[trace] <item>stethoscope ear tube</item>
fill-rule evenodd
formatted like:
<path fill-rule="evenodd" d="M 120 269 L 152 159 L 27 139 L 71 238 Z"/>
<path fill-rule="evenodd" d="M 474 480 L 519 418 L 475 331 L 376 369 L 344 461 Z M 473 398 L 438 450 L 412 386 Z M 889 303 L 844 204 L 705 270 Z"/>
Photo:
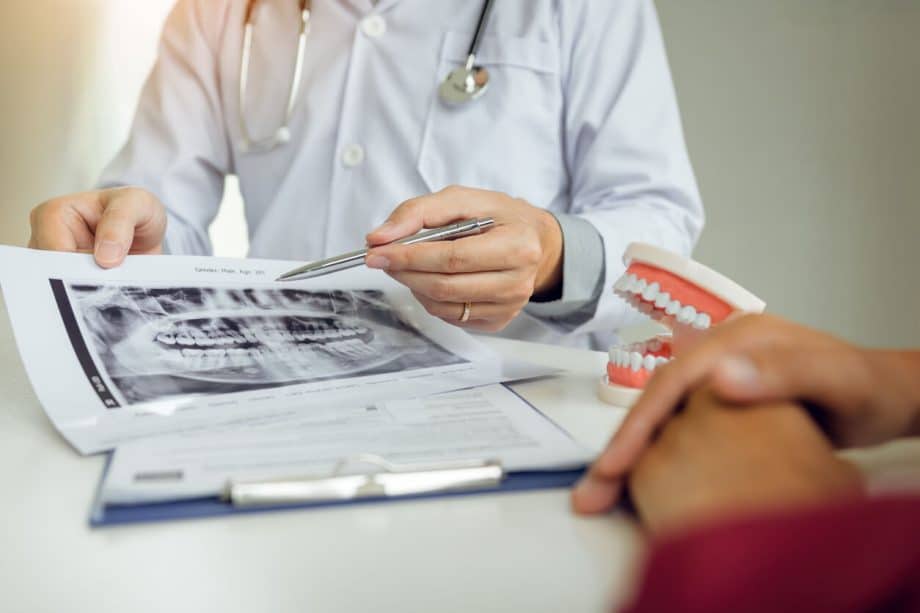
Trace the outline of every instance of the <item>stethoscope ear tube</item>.
<path fill-rule="evenodd" d="M 290 124 L 294 108 L 299 96 L 306 50 L 306 43 L 311 27 L 311 0 L 300 0 L 300 26 L 298 36 L 297 53 L 289 87 L 284 119 L 282 124 L 272 135 L 260 139 L 251 137 L 246 119 L 246 101 L 252 49 L 256 0 L 250 0 L 246 8 L 240 66 L 239 83 L 239 126 L 241 138 L 239 145 L 242 153 L 267 152 L 289 142 L 291 138 Z"/>

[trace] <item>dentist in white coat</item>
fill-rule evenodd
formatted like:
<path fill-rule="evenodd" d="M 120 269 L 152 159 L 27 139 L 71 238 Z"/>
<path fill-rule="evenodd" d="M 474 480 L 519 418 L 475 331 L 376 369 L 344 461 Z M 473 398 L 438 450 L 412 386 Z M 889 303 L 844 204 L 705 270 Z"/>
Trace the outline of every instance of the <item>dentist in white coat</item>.
<path fill-rule="evenodd" d="M 676 101 L 653 0 L 495 0 L 489 11 L 480 0 L 181 0 L 165 24 L 158 59 L 144 88 L 128 142 L 105 171 L 98 190 L 56 198 L 33 209 L 31 247 L 58 250 L 92 249 L 100 266 L 117 266 L 128 253 L 209 254 L 208 227 L 218 211 L 226 174 L 237 174 L 245 202 L 252 256 L 307 261 L 390 241 L 418 230 L 465 218 L 492 216 L 498 225 L 487 233 L 454 241 L 374 249 L 366 262 L 408 286 L 429 312 L 457 325 L 535 341 L 601 348 L 630 312 L 607 288 L 622 272 L 621 255 L 629 241 L 647 241 L 685 254 L 691 251 L 703 224 L 702 206 L 685 146 Z M 475 37 L 475 86 L 488 85 L 479 97 L 451 104 L 438 93 L 445 76 L 465 64 Z M 302 47 L 298 47 L 300 29 L 306 20 Z"/>

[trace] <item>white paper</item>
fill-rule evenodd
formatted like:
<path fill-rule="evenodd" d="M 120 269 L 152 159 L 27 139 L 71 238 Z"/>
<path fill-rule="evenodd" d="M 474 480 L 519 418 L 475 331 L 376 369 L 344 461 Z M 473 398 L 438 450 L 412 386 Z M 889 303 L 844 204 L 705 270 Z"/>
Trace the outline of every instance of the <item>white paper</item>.
<path fill-rule="evenodd" d="M 229 480 L 317 477 L 328 476 L 338 462 L 364 454 L 375 454 L 394 464 L 423 464 L 436 465 L 464 460 L 499 460 L 507 471 L 569 469 L 584 466 L 590 459 L 590 453 L 578 445 L 570 436 L 504 386 L 496 385 L 420 398 L 333 409 L 316 408 L 306 411 L 289 411 L 220 430 L 150 438 L 124 444 L 115 451 L 102 488 L 101 501 L 110 504 L 130 504 L 218 495 Z M 358 463 L 348 465 L 345 472 L 365 472 L 374 468 Z"/>
<path fill-rule="evenodd" d="M 0 281 L 17 343 L 27 372 L 42 406 L 63 436 L 82 453 L 98 452 L 140 437 L 211 426 L 281 409 L 348 406 L 443 392 L 507 380 L 508 376 L 525 377 L 547 374 L 547 369 L 511 364 L 460 329 L 427 314 L 406 289 L 382 273 L 362 267 L 303 282 L 277 283 L 272 280 L 293 266 L 291 262 L 168 256 L 134 256 L 117 269 L 100 270 L 89 255 L 63 254 L 0 246 Z"/>

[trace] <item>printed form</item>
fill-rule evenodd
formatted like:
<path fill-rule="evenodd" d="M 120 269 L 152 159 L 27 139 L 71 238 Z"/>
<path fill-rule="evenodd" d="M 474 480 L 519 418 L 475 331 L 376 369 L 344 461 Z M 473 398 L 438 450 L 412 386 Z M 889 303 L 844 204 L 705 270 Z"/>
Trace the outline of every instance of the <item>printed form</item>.
<path fill-rule="evenodd" d="M 38 398 L 55 427 L 81 453 L 99 452 L 142 437 L 202 429 L 300 410 L 316 415 L 343 407 L 365 407 L 389 401 L 550 374 L 552 370 L 502 358 L 464 331 L 427 314 L 407 290 L 386 275 L 363 267 L 316 279 L 285 284 L 273 282 L 292 262 L 172 256 L 131 256 L 118 269 L 100 270 L 90 255 L 57 253 L 0 246 L 0 282 L 19 351 Z"/>
<path fill-rule="evenodd" d="M 398 400 L 351 407 L 280 413 L 256 422 L 211 431 L 144 439 L 120 445 L 113 456 L 99 498 L 105 504 L 133 504 L 216 496 L 230 480 L 327 477 L 339 461 L 367 454 L 377 455 L 396 465 L 442 463 L 463 460 L 500 460 L 506 471 L 565 470 L 583 467 L 590 459 L 590 453 L 556 425 L 506 387 L 494 384 L 476 389 L 441 394 L 413 400 Z M 348 464 L 347 472 L 368 472 L 369 466 L 358 462 Z"/>

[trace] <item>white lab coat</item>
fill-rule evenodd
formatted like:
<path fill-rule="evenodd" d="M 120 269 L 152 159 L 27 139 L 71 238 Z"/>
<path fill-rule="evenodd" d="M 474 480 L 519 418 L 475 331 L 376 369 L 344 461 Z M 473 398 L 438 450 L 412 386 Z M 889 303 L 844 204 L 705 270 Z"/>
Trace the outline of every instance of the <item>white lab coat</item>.
<path fill-rule="evenodd" d="M 211 252 L 206 230 L 217 213 L 226 174 L 237 174 L 244 199 L 253 257 L 309 260 L 351 250 L 403 200 L 453 184 L 503 191 L 559 214 L 575 215 L 593 224 L 603 241 L 604 265 L 587 262 L 565 273 L 603 274 L 604 291 L 589 304 L 591 317 L 572 326 L 565 318 L 522 314 L 504 333 L 514 338 L 584 346 L 595 332 L 594 346 L 608 342 L 613 331 L 635 316 L 608 288 L 623 271 L 621 256 L 629 241 L 645 241 L 688 254 L 703 224 L 702 206 L 684 144 L 677 105 L 652 0 L 497 0 L 477 60 L 491 72 L 490 90 L 480 99 L 454 109 L 442 103 L 435 92 L 442 78 L 465 59 L 482 2 L 461 0 L 315 0 L 300 97 L 291 123 L 292 142 L 271 152 L 246 154 L 240 148 L 238 87 L 245 0 L 180 0 L 166 23 L 158 60 L 145 86 L 128 142 L 103 175 L 102 185 L 139 185 L 155 193 L 168 208 L 167 248 L 172 253 L 199 254 Z M 296 0 L 259 0 L 247 104 L 249 131 L 258 138 L 272 133 L 283 120 L 299 22 Z"/>

